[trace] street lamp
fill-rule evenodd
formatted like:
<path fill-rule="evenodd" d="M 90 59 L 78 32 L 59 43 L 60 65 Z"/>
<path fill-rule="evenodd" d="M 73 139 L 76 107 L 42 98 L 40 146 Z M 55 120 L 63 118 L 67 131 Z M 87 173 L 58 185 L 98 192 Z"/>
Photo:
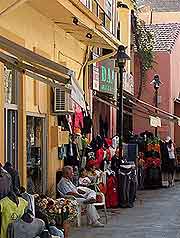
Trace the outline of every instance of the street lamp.
<path fill-rule="evenodd" d="M 152 84 L 153 84 L 155 92 L 155 107 L 157 108 L 158 106 L 158 91 L 160 87 L 161 83 L 159 75 L 156 74 L 153 79 L 151 83 Z M 156 138 L 158 134 L 157 131 L 158 133 L 157 128 L 158 127 L 155 127 L 155 134 Z M 156 115 L 157 113 L 157 109 L 155 111 Z"/>
<path fill-rule="evenodd" d="M 118 66 L 119 70 L 118 91 L 118 98 L 119 114 L 118 119 L 119 117 L 119 129 L 118 133 L 119 137 L 119 151 L 122 147 L 123 137 L 123 75 L 124 67 L 126 63 L 127 60 L 130 60 L 130 57 L 126 54 L 125 50 L 126 48 L 122 45 L 121 44 L 118 48 L 117 54 L 114 57 L 117 61 Z M 119 153 L 119 157 L 122 157 L 122 155 L 123 154 Z"/>

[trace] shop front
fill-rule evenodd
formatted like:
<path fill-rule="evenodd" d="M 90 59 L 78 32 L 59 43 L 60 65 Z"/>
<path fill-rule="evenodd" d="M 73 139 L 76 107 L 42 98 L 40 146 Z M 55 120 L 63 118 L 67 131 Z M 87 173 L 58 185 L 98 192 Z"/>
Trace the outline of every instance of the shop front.
<path fill-rule="evenodd" d="M 53 170 L 59 168 L 59 165 L 56 154 L 57 148 L 52 150 L 51 143 L 52 140 L 50 132 L 52 126 L 56 125 L 56 116 L 52 115 L 51 102 L 51 92 L 52 88 L 63 88 L 69 92 L 69 90 L 65 88 L 66 84 L 70 85 L 73 75 L 73 71 L 44 57 L 39 55 L 8 39 L 0 35 L 0 46 L 4 51 L 0 53 L 0 67 L 3 84 L 0 84 L 1 95 L 0 96 L 0 102 L 3 106 L 4 110 L 1 108 L 0 123 L 3 130 L 1 141 L 2 141 L 2 151 L 3 157 L 1 161 L 3 164 L 7 161 L 11 162 L 12 166 L 18 171 L 20 176 L 22 185 L 35 192 L 46 192 L 50 182 L 54 180 L 55 172 L 53 175 Z M 43 99 L 38 96 L 38 102 L 35 102 L 35 96 L 42 92 L 40 88 L 35 93 L 34 88 L 28 88 L 29 82 L 38 82 L 36 81 L 44 82 L 43 90 Z M 41 106 L 43 103 L 44 107 Z"/>
<path fill-rule="evenodd" d="M 115 100 L 116 96 L 116 83 L 115 85 L 116 80 L 115 79 L 116 75 L 114 70 L 115 64 L 114 65 L 114 60 L 104 60 L 104 61 L 93 64 L 92 71 L 92 87 L 94 92 L 93 103 L 93 136 L 100 135 L 103 137 L 111 137 L 116 133 L 114 130 L 116 122 L 116 115 L 115 111 L 116 111 L 111 105 L 111 103 Z M 109 102 L 109 104 L 107 103 L 105 102 Z"/>

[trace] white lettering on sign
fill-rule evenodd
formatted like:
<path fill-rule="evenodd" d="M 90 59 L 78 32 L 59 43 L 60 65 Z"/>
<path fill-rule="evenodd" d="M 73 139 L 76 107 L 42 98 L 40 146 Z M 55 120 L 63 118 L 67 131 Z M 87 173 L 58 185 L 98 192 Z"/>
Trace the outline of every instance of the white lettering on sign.
<path fill-rule="evenodd" d="M 150 120 L 150 126 L 155 127 L 161 127 L 161 119 L 159 117 L 149 116 Z"/>

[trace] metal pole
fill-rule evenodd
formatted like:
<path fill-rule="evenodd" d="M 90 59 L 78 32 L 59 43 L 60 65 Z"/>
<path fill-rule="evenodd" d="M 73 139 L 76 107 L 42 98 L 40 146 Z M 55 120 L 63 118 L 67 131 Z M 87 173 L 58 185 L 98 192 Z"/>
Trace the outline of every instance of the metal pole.
<path fill-rule="evenodd" d="M 120 151 L 122 149 L 123 135 L 123 74 L 124 64 L 122 63 L 120 63 L 118 64 L 119 68 L 119 90 L 118 88 L 119 94 L 119 120 L 118 125 L 119 123 L 119 147 Z M 121 158 L 122 157 L 122 153 L 119 153 L 119 157 Z"/>
<path fill-rule="evenodd" d="M 158 88 L 155 87 L 155 107 L 157 108 L 158 106 Z M 157 138 L 158 134 L 158 129 L 159 128 L 155 127 L 155 135 Z M 155 111 L 156 115 L 157 113 L 157 109 Z"/>

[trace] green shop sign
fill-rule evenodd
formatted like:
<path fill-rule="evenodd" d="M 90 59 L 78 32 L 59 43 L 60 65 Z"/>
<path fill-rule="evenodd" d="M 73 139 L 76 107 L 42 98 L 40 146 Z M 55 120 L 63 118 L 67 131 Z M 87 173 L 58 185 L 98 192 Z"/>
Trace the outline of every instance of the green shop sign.
<path fill-rule="evenodd" d="M 99 91 L 109 93 L 114 94 L 115 84 L 115 73 L 114 69 L 115 65 L 114 60 L 105 60 L 105 61 L 98 63 L 99 71 Z"/>

